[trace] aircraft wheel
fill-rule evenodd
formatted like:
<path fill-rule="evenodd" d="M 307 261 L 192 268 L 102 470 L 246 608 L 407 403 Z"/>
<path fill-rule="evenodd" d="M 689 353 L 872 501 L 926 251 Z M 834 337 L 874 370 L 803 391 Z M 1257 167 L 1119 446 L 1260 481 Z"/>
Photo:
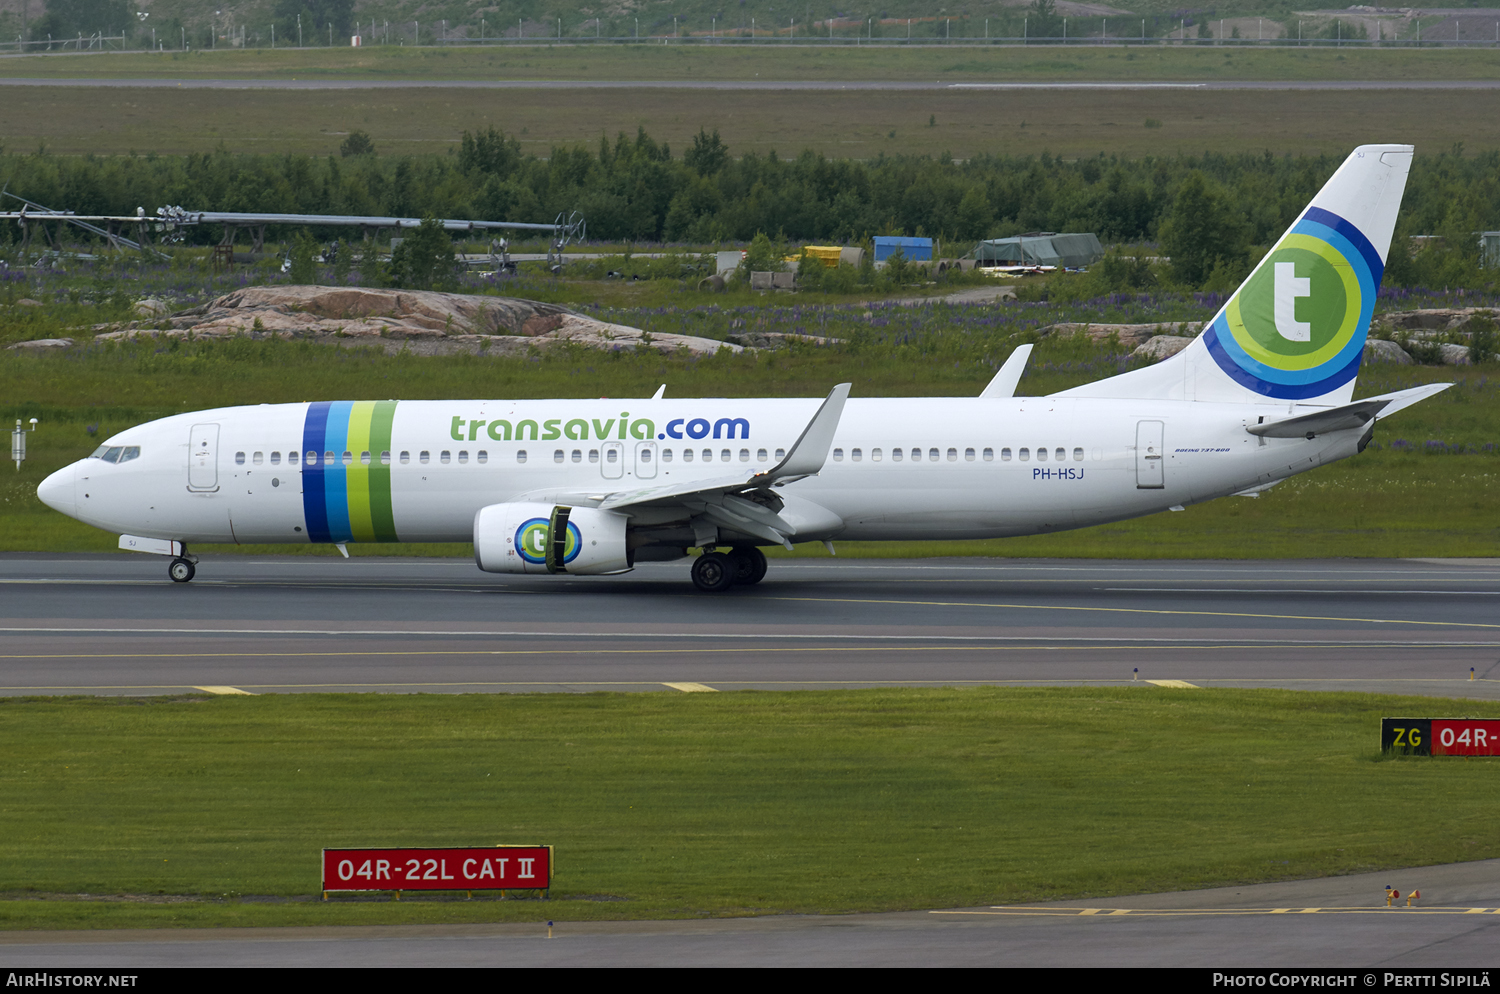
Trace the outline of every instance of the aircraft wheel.
<path fill-rule="evenodd" d="M 717 593 L 727 590 L 735 581 L 735 568 L 729 556 L 718 552 L 708 552 L 699 556 L 695 561 L 691 570 L 692 579 L 696 587 L 702 592 Z"/>
<path fill-rule="evenodd" d="M 730 550 L 729 557 L 734 570 L 734 583 L 738 585 L 751 585 L 759 582 L 766 574 L 768 566 L 766 556 L 760 549 L 753 547 L 741 547 Z"/>
<path fill-rule="evenodd" d="M 174 582 L 183 583 L 191 581 L 195 574 L 195 566 L 191 561 L 181 558 L 174 558 L 169 565 L 169 576 Z"/>

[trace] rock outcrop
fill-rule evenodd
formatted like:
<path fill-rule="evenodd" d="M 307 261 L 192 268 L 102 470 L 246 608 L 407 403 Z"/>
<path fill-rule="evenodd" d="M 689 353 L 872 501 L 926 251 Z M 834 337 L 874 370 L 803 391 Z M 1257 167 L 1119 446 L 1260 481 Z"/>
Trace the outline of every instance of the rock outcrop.
<path fill-rule="evenodd" d="M 1132 351 L 1132 355 L 1149 359 L 1153 361 L 1159 361 L 1176 354 L 1188 346 L 1195 339 L 1191 337 L 1171 335 L 1158 335 L 1152 337 Z"/>
<path fill-rule="evenodd" d="M 509 298 L 434 292 L 310 286 L 259 286 L 230 293 L 199 307 L 175 313 L 157 321 L 139 321 L 102 331 L 95 339 L 103 341 L 152 337 L 230 338 L 235 337 L 308 339 L 346 346 L 382 345 L 387 352 L 409 351 L 428 355 L 461 353 L 516 354 L 568 344 L 610 350 L 649 348 L 668 354 L 681 350 L 708 355 L 722 349 L 741 351 L 741 346 L 693 336 L 648 333 L 637 328 L 597 320 L 559 305 Z"/>
<path fill-rule="evenodd" d="M 1139 324 L 1111 324 L 1062 322 L 1039 329 L 1039 334 L 1065 336 L 1083 334 L 1097 342 L 1105 342 L 1115 335 L 1122 346 L 1133 349 L 1158 336 L 1195 338 L 1201 331 L 1204 322 L 1170 322 Z"/>

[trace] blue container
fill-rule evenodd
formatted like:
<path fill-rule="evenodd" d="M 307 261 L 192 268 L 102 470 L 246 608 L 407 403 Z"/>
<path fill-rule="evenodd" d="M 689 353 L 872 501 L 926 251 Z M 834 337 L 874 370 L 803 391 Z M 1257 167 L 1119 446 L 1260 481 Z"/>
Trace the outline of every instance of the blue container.
<path fill-rule="evenodd" d="M 933 257 L 933 240 L 929 238 L 890 236 L 875 236 L 874 241 L 874 261 L 878 263 L 887 261 L 889 257 L 898 248 L 902 251 L 904 258 L 909 261 L 931 261 Z"/>

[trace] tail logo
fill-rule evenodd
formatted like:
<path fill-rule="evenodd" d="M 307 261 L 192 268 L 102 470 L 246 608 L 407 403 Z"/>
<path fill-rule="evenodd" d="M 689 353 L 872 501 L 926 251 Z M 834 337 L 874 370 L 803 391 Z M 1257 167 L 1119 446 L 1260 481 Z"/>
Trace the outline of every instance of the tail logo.
<path fill-rule="evenodd" d="M 1205 342 L 1218 365 L 1235 380 L 1263 395 L 1283 399 L 1298 399 L 1322 395 L 1350 381 L 1357 373 L 1384 264 L 1365 236 L 1349 222 L 1326 210 L 1312 207 L 1276 246 L 1205 332 Z"/>

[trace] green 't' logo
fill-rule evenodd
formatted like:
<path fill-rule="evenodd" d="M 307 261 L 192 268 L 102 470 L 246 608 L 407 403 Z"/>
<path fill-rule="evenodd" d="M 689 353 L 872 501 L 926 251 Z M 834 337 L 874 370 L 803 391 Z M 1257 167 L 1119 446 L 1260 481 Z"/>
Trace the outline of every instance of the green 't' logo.
<path fill-rule="evenodd" d="M 1285 371 L 1313 369 L 1334 358 L 1356 334 L 1362 309 L 1361 289 L 1352 266 L 1334 246 L 1313 235 L 1297 234 L 1288 236 L 1273 252 L 1231 302 L 1225 316 L 1234 339 L 1252 359 L 1272 368 Z"/>

